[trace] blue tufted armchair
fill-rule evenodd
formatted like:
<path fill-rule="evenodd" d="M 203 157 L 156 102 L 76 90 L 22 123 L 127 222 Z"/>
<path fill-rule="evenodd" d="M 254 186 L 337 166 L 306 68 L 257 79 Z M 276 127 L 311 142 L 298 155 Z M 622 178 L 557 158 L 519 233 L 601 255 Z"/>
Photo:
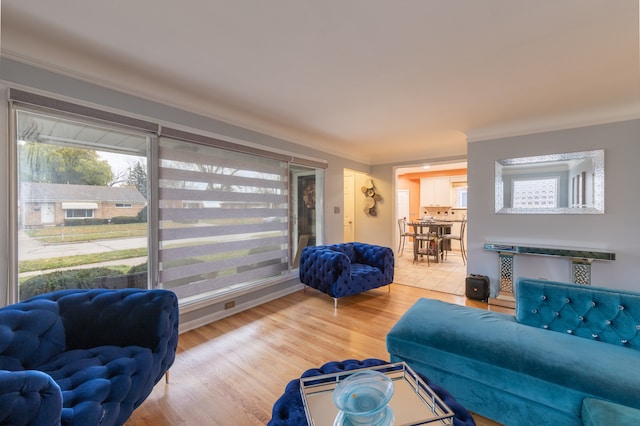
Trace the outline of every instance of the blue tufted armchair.
<path fill-rule="evenodd" d="M 94 290 L 63 290 L 42 295 L 0 309 L 0 424 L 23 425 L 122 425 L 151 392 L 153 387 L 174 362 L 177 345 L 179 316 L 177 299 L 174 293 L 166 290 L 149 290 L 131 289 L 113 290 L 98 289 Z"/>
<path fill-rule="evenodd" d="M 394 257 L 392 248 L 363 243 L 353 242 L 330 245 L 304 247 L 300 259 L 299 276 L 301 282 L 333 297 L 336 304 L 338 298 L 359 293 L 393 283 L 394 271 Z"/>

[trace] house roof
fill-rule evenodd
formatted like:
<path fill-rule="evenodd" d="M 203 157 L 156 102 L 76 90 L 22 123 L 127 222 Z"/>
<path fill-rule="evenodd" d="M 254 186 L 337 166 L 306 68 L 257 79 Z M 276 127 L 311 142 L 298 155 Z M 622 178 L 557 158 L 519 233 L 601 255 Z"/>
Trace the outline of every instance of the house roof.
<path fill-rule="evenodd" d="M 146 203 L 145 199 L 139 191 L 134 187 L 115 187 L 84 185 L 37 183 L 28 182 L 21 185 L 20 197 L 23 202 L 115 202 L 138 203 Z"/>
<path fill-rule="evenodd" d="M 2 5 L 2 58 L 21 62 L 182 109 L 364 163 L 381 164 L 432 158 L 454 158 L 466 155 L 467 141 L 640 118 L 639 0 L 405 0 L 329 0 L 303 1 L 191 0 L 187 2 L 40 0 L 3 0 Z"/>

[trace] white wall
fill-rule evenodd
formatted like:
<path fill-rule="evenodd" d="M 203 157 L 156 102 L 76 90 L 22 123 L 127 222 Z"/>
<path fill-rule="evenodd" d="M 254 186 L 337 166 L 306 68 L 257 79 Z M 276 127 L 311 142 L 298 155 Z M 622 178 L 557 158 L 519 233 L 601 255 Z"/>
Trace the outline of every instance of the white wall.
<path fill-rule="evenodd" d="M 530 244 L 593 248 L 616 252 L 616 260 L 611 262 L 596 261 L 592 265 L 592 285 L 640 291 L 640 225 L 638 221 L 640 214 L 640 119 L 622 122 L 528 135 L 474 142 L 468 143 L 468 180 L 469 184 L 468 207 L 468 249 L 469 255 L 468 272 L 489 275 L 494 295 L 498 288 L 498 254 L 483 250 L 484 241 L 522 242 Z M 494 162 L 499 159 L 585 150 L 605 149 L 605 215 L 507 215 L 494 213 Z M 514 277 L 524 276 L 571 282 L 570 260 L 547 257 L 519 255 L 514 258 Z"/>
<path fill-rule="evenodd" d="M 389 185 L 389 181 L 371 175 L 356 173 L 355 178 L 355 240 L 368 243 L 394 247 L 388 243 L 390 242 L 387 232 L 390 209 L 392 202 L 392 191 Z M 376 216 L 365 213 L 364 209 L 366 205 L 366 197 L 361 191 L 361 187 L 365 185 L 368 179 L 372 180 L 376 193 L 383 197 L 376 204 Z"/>

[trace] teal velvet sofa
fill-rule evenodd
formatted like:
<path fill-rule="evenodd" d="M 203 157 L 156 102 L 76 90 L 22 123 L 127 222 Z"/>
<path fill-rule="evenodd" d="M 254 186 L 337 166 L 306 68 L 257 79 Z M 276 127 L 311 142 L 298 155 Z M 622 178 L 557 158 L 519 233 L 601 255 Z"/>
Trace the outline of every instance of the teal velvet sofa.
<path fill-rule="evenodd" d="M 387 335 L 387 348 L 392 362 L 405 361 L 414 369 L 450 391 L 461 404 L 471 411 L 506 425 L 582 425 L 583 403 L 587 399 L 586 411 L 593 406 L 593 400 L 605 402 L 607 407 L 627 407 L 634 410 L 640 409 L 640 293 L 532 279 L 521 278 L 515 283 L 516 315 L 511 315 L 421 298 L 401 317 Z M 609 410 L 599 412 L 608 414 L 607 424 L 617 424 L 619 410 Z"/>

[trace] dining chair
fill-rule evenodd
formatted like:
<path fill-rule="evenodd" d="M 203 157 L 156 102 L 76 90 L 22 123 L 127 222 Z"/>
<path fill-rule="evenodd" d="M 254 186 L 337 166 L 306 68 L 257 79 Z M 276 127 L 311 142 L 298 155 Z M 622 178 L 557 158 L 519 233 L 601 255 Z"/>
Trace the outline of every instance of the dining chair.
<path fill-rule="evenodd" d="M 398 219 L 399 233 L 400 238 L 399 242 L 398 255 L 401 256 L 404 250 L 405 245 L 405 241 L 407 237 L 415 238 L 415 232 L 407 231 L 406 226 L 406 217 Z"/>
<path fill-rule="evenodd" d="M 467 222 L 467 218 L 466 214 L 465 214 L 461 223 L 460 232 L 459 234 L 446 234 L 442 235 L 443 241 L 450 240 L 456 240 L 460 242 L 461 255 L 463 262 L 466 266 L 466 253 L 464 241 Z M 448 256 L 448 250 L 446 250 L 445 256 Z"/>
<path fill-rule="evenodd" d="M 437 263 L 439 257 L 442 240 L 436 232 L 417 233 L 414 239 L 414 264 L 419 256 L 426 256 L 428 265 L 430 267 L 430 256 L 433 256 Z"/>

